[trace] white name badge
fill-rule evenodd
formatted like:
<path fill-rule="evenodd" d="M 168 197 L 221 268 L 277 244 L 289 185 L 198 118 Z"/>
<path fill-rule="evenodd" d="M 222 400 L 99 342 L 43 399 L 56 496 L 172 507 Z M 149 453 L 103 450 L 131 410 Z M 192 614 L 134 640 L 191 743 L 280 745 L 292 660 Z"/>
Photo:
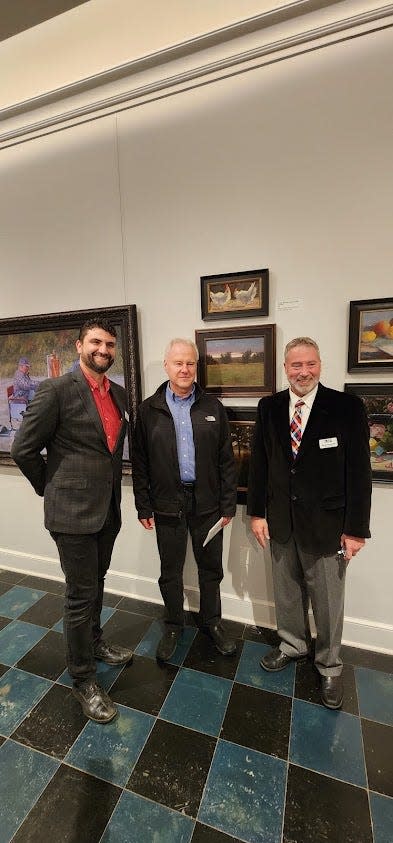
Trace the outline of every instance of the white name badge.
<path fill-rule="evenodd" d="M 211 422 L 217 421 L 216 420 L 215 416 L 207 416 L 206 415 L 205 420 Z"/>
<path fill-rule="evenodd" d="M 319 445 L 320 449 L 331 448 L 338 447 L 338 442 L 337 437 L 330 437 L 328 438 L 320 439 L 319 441 Z"/>

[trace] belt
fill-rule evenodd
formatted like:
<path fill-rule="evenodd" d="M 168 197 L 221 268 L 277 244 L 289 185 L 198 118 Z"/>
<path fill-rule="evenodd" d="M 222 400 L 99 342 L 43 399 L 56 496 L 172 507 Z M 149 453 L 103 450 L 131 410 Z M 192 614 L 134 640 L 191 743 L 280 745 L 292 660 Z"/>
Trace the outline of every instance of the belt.
<path fill-rule="evenodd" d="M 194 489 L 195 482 L 189 482 L 187 483 L 182 483 L 182 487 L 185 489 L 190 491 Z"/>

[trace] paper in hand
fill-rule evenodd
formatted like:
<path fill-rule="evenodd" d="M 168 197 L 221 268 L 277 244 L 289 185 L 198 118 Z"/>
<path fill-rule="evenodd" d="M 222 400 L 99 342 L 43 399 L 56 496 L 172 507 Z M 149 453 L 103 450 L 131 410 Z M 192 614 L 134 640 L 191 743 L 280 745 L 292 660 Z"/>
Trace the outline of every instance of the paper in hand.
<path fill-rule="evenodd" d="M 203 547 L 205 547 L 211 540 L 223 527 L 223 518 L 221 517 L 210 529 L 203 543 Z"/>

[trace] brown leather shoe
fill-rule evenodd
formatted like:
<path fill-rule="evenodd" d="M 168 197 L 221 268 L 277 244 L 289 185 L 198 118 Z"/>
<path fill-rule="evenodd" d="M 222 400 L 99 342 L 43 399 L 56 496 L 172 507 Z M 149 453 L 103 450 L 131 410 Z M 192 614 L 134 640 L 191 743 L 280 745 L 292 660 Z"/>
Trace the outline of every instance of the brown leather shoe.
<path fill-rule="evenodd" d="M 132 650 L 113 644 L 108 644 L 103 639 L 94 646 L 94 658 L 105 662 L 110 665 L 120 665 L 130 663 L 133 658 Z"/>
<path fill-rule="evenodd" d="M 224 656 L 233 655 L 236 651 L 236 642 L 228 637 L 221 623 L 217 623 L 208 627 L 208 632 L 218 651 Z"/>
<path fill-rule="evenodd" d="M 277 672 L 282 670 L 288 666 L 291 662 L 305 659 L 307 654 L 294 657 L 289 656 L 282 651 L 279 647 L 274 647 L 261 659 L 260 666 L 265 670 L 271 672 Z"/>
<path fill-rule="evenodd" d="M 95 681 L 90 680 L 72 688 L 72 692 L 80 704 L 86 717 L 96 722 L 101 723 L 109 722 L 117 715 L 117 711 L 116 707 L 106 692 Z"/>
<path fill-rule="evenodd" d="M 343 684 L 341 675 L 337 676 L 321 676 L 321 699 L 324 706 L 331 709 L 338 709 L 342 707 L 343 699 Z"/>

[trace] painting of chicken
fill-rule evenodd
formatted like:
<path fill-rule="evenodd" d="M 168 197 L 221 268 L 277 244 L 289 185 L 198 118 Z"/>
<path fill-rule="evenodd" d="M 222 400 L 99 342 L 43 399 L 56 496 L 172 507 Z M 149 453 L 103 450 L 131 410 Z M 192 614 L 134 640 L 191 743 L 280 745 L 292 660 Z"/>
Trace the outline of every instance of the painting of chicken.
<path fill-rule="evenodd" d="M 201 276 L 201 295 L 202 317 L 205 320 L 229 318 L 245 316 L 263 316 L 268 315 L 269 292 L 269 269 L 263 269 L 223 275 Z"/>

